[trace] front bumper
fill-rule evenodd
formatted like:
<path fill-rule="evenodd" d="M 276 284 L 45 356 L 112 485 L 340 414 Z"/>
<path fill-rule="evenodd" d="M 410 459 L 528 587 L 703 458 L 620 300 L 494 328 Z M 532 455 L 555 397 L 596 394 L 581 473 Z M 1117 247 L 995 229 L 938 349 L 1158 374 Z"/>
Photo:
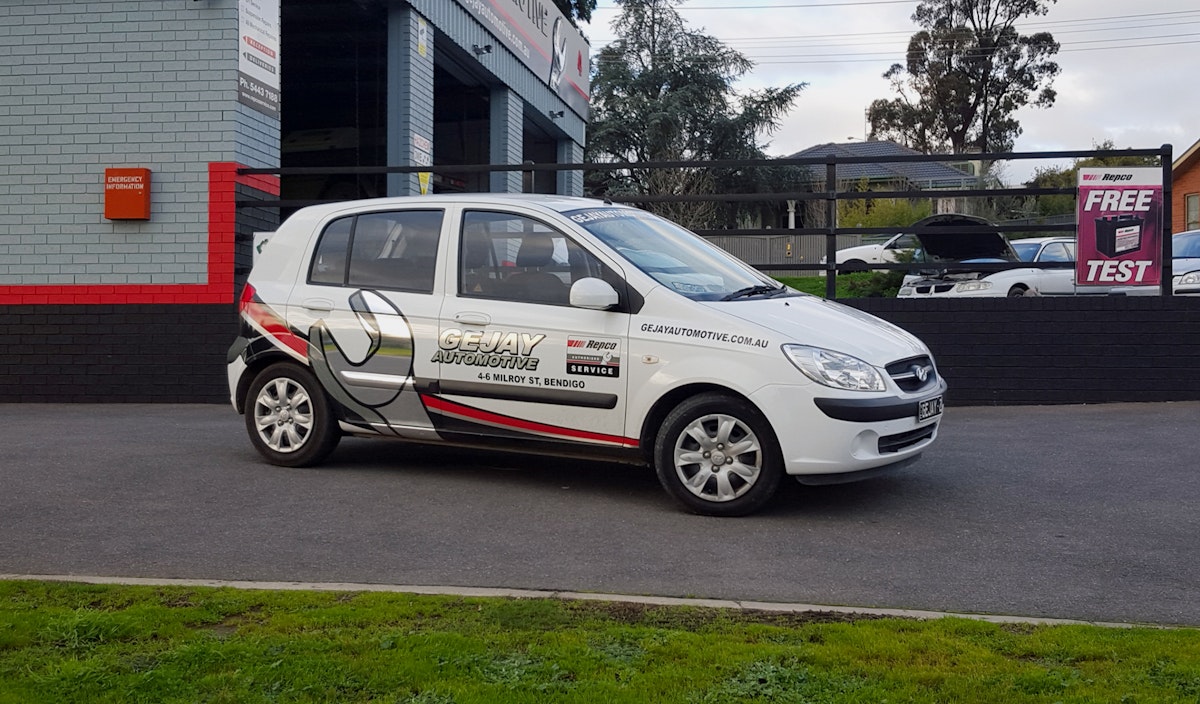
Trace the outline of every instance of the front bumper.
<path fill-rule="evenodd" d="M 1007 291 L 993 285 L 986 288 L 976 288 L 968 290 L 960 290 L 958 282 L 922 281 L 921 282 L 902 286 L 897 294 L 897 298 L 944 298 L 1003 297 L 1007 295 Z"/>
<path fill-rule="evenodd" d="M 917 420 L 918 403 L 945 393 L 945 382 L 939 379 L 938 388 L 911 395 L 864 395 L 852 392 L 841 393 L 827 387 L 771 385 L 753 394 L 750 398 L 772 421 L 778 439 L 786 473 L 794 476 L 803 483 L 836 483 L 874 476 L 866 471 L 886 467 L 899 467 L 916 458 L 936 441 L 942 415 L 922 421 Z M 814 391 L 821 394 L 819 399 L 813 396 Z"/>
<path fill-rule="evenodd" d="M 1173 277 L 1173 294 L 1177 296 L 1193 296 L 1200 295 L 1200 282 L 1197 282 L 1193 271 L 1187 271 Z M 1183 283 L 1186 278 L 1188 283 Z"/>
<path fill-rule="evenodd" d="M 944 395 L 947 387 L 944 381 L 940 379 L 936 389 L 924 393 L 914 398 L 880 397 L 869 398 L 841 397 L 836 398 L 820 397 L 814 399 L 814 403 L 828 417 L 835 420 L 863 423 L 886 421 L 918 416 L 918 411 L 922 402 Z"/>

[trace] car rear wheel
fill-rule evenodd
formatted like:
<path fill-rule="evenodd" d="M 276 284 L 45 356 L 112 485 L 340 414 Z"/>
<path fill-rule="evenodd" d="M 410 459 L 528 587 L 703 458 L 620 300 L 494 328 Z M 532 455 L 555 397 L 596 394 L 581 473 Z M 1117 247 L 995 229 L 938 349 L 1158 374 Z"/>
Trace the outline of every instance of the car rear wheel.
<path fill-rule="evenodd" d="M 276 465 L 295 467 L 307 466 L 319 463 L 331 453 L 340 440 L 340 434 L 327 398 L 314 375 L 305 368 L 293 363 L 278 363 L 264 369 L 249 387 L 245 407 L 245 423 L 252 443 L 267 460 Z"/>
<path fill-rule="evenodd" d="M 722 394 L 708 393 L 692 397 L 682 402 L 666 417 L 656 437 L 654 449 L 655 467 L 659 480 L 670 495 L 690 511 L 711 516 L 736 516 L 748 514 L 762 507 L 775 495 L 783 474 L 782 463 L 775 436 L 768 422 L 754 406 L 745 400 Z"/>

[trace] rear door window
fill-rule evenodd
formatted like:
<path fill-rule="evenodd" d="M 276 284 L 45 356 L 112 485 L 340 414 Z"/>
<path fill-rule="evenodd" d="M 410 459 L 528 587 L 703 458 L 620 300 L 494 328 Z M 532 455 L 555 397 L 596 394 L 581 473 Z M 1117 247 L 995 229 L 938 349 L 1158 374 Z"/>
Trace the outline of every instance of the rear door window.
<path fill-rule="evenodd" d="M 443 213 L 439 211 L 391 211 L 365 214 L 357 216 L 351 239 L 349 276 L 348 283 L 353 286 L 432 293 Z"/>
<path fill-rule="evenodd" d="M 399 290 L 426 293 L 432 293 L 443 215 L 442 210 L 412 210 L 369 213 L 336 220 L 327 225 L 318 242 L 309 271 L 309 283 Z"/>

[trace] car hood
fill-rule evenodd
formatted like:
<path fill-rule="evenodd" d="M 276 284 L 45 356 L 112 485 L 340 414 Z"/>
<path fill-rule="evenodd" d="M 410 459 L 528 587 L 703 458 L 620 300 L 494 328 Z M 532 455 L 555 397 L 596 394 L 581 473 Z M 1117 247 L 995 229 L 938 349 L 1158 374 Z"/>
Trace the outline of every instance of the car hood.
<path fill-rule="evenodd" d="M 1174 278 L 1193 271 L 1200 270 L 1200 258 L 1188 257 L 1179 257 L 1172 260 L 1172 274 Z"/>
<path fill-rule="evenodd" d="M 929 217 L 915 223 L 916 235 L 921 244 L 920 262 L 925 263 L 984 261 L 1016 262 L 1020 260 L 1006 238 L 997 230 L 964 231 L 964 228 L 994 227 L 982 218 L 956 214 L 944 214 Z"/>
<path fill-rule="evenodd" d="M 704 303 L 707 307 L 764 328 L 783 343 L 796 343 L 832 350 L 857 357 L 871 364 L 882 367 L 897 360 L 929 353 L 928 348 L 914 335 L 892 324 L 862 311 L 812 295 L 802 294 L 789 296 Z"/>

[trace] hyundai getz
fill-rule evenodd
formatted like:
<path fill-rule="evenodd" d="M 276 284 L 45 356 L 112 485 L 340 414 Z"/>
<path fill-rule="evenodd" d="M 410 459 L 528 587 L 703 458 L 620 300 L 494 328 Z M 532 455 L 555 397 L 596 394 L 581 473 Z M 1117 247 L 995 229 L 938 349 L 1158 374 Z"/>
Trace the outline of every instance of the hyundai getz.
<path fill-rule="evenodd" d="M 689 511 L 712 515 L 744 515 L 765 505 L 788 475 L 805 484 L 839 483 L 864 478 L 913 461 L 936 440 L 946 386 L 927 347 L 912 334 L 866 313 L 785 287 L 687 230 L 641 209 L 588 199 L 546 195 L 457 194 L 365 200 L 307 207 L 287 219 L 262 247 L 239 299 L 241 332 L 228 354 L 228 378 L 232 404 L 244 417 L 250 440 L 268 462 L 288 466 L 314 465 L 327 457 L 345 434 L 642 463 L 653 468 L 666 491 Z"/>

